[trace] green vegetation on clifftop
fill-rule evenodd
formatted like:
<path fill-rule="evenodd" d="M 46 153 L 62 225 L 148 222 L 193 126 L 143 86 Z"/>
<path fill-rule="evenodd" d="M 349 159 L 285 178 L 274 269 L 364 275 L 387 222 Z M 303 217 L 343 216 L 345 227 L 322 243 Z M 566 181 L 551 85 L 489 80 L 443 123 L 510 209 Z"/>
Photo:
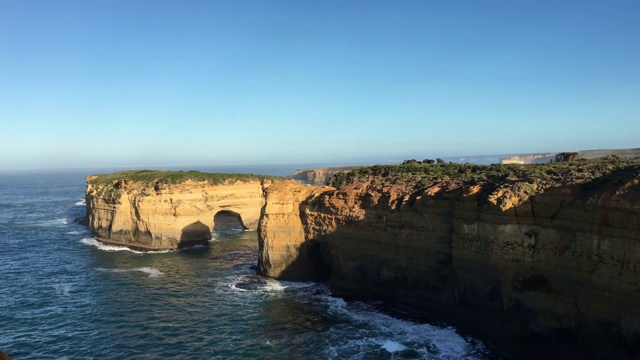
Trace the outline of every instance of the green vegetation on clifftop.
<path fill-rule="evenodd" d="M 377 165 L 358 168 L 348 172 L 335 174 L 329 182 L 329 186 L 338 187 L 367 178 L 383 178 L 396 184 L 426 188 L 438 182 L 447 180 L 464 185 L 486 184 L 490 183 L 494 185 L 522 183 L 536 184 L 542 188 L 546 188 L 559 184 L 582 184 L 609 175 L 615 172 L 630 172 L 636 176 L 640 176 L 640 162 L 612 156 L 604 159 L 538 164 L 497 164 L 487 165 L 465 164 L 438 164 Z"/>
<path fill-rule="evenodd" d="M 152 170 L 133 170 L 101 175 L 94 175 L 95 177 L 88 182 L 93 185 L 100 185 L 109 184 L 123 180 L 129 180 L 135 182 L 150 184 L 160 183 L 161 184 L 178 184 L 188 181 L 203 182 L 207 182 L 213 185 L 223 184 L 229 181 L 252 181 L 275 180 L 281 179 L 280 177 L 251 174 L 210 173 L 195 171 L 174 171 Z"/>

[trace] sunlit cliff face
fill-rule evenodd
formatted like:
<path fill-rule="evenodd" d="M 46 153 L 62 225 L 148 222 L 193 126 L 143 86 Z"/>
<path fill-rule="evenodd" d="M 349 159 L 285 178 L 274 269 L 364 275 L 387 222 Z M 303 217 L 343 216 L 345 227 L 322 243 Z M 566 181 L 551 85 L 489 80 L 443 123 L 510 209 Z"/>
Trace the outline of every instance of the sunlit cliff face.
<path fill-rule="evenodd" d="M 242 228 L 255 230 L 264 204 L 264 188 L 269 185 L 260 181 L 240 181 L 219 185 L 191 181 L 178 184 L 148 184 L 140 182 L 124 182 L 116 187 L 112 184 L 100 185 L 88 185 L 86 194 L 89 226 L 99 240 L 108 243 L 138 248 L 144 250 L 154 250 L 175 249 L 200 244 L 206 244 L 210 238 L 216 219 L 224 225 L 230 217 Z"/>

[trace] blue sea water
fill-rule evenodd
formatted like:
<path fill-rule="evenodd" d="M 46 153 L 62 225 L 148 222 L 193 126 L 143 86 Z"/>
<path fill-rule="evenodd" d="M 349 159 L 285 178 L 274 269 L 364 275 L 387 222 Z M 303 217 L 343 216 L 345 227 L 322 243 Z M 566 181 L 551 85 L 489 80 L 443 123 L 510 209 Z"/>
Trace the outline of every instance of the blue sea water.
<path fill-rule="evenodd" d="M 86 228 L 72 221 L 85 214 L 84 190 L 85 176 L 96 171 L 40 171 L 0 172 L 0 347 L 18 360 L 23 359 L 482 359 L 490 356 L 479 340 L 458 334 L 453 328 L 416 322 L 405 316 L 395 317 L 379 310 L 377 304 L 350 302 L 331 296 L 327 284 L 282 282 L 257 276 L 254 269 L 257 259 L 257 235 L 255 231 L 243 231 L 232 228 L 216 229 L 210 245 L 174 252 L 143 253 L 98 244 Z M 284 167 L 240 168 L 210 169 L 211 170 L 286 175 L 295 169 Z"/>

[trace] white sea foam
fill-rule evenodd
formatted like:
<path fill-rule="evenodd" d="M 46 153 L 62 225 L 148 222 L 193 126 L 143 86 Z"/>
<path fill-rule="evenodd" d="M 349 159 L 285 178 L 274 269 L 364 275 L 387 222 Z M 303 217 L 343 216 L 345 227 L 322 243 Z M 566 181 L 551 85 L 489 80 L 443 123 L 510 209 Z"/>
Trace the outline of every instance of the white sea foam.
<path fill-rule="evenodd" d="M 87 200 L 83 199 L 78 201 L 73 205 L 78 206 L 84 206 L 86 205 L 86 201 Z"/>
<path fill-rule="evenodd" d="M 385 340 L 381 345 L 382 348 L 391 353 L 401 351 L 407 349 L 407 347 L 395 341 L 391 340 Z"/>
<path fill-rule="evenodd" d="M 136 268 L 129 270 L 132 271 L 137 271 L 145 273 L 149 275 L 149 277 L 154 278 L 159 277 L 164 275 L 164 273 L 157 269 L 149 267 L 139 267 L 141 268 Z"/>
<path fill-rule="evenodd" d="M 68 296 L 70 295 L 70 291 L 72 287 L 71 285 L 67 284 L 55 284 L 57 285 L 53 285 L 57 295 L 64 296 Z"/>
<path fill-rule="evenodd" d="M 45 220 L 38 223 L 36 224 L 39 226 L 47 227 L 54 226 L 68 225 L 68 220 L 65 218 L 57 218 L 59 219 Z"/>
<path fill-rule="evenodd" d="M 283 287 L 288 288 L 296 288 L 296 289 L 313 287 L 318 285 L 317 283 L 313 282 L 298 282 L 286 281 L 278 280 L 278 281 Z"/>
<path fill-rule="evenodd" d="M 474 359 L 473 353 L 482 353 L 486 350 L 481 342 L 472 339 L 466 340 L 451 327 L 441 327 L 428 324 L 422 324 L 396 318 L 376 311 L 372 306 L 361 303 L 348 303 L 339 298 L 333 298 L 328 295 L 324 295 L 329 308 L 328 312 L 335 316 L 346 316 L 356 323 L 356 328 L 347 332 L 359 334 L 356 338 L 346 339 L 340 344 L 333 344 L 326 354 L 333 358 L 354 352 L 363 353 L 381 348 L 391 353 L 403 351 L 410 351 L 421 358 L 468 359 Z"/>
<path fill-rule="evenodd" d="M 149 267 L 139 267 L 141 268 L 123 269 L 116 269 L 96 268 L 96 270 L 105 272 L 109 272 L 120 273 L 136 271 L 136 272 L 140 272 L 148 274 L 150 278 L 156 278 L 164 275 L 164 273 L 157 269 Z"/>
<path fill-rule="evenodd" d="M 286 289 L 286 286 L 284 285 L 280 282 L 276 280 L 267 279 L 266 283 L 262 288 L 263 291 L 274 292 L 278 292 L 282 291 Z"/>
<path fill-rule="evenodd" d="M 98 241 L 94 238 L 84 238 L 79 241 L 85 245 L 94 246 L 99 249 L 105 251 L 122 251 L 139 252 L 125 247 L 121 246 L 117 246 L 104 244 Z"/>
<path fill-rule="evenodd" d="M 241 288 L 237 287 L 237 286 L 242 280 L 246 279 L 246 276 L 237 276 L 239 277 L 234 277 L 229 280 L 228 282 L 224 283 L 223 284 L 223 288 L 227 288 L 227 287 L 233 291 L 242 292 L 247 292 L 248 290 Z"/>
<path fill-rule="evenodd" d="M 84 238 L 79 241 L 85 245 L 94 246 L 100 250 L 107 251 L 126 251 L 138 254 L 152 254 L 165 253 L 172 252 L 172 250 L 147 251 L 140 251 L 134 250 L 124 246 L 109 245 L 100 242 L 94 238 Z"/>
<path fill-rule="evenodd" d="M 249 294 L 252 293 L 276 293 L 284 291 L 288 287 L 287 283 L 276 280 L 259 277 L 243 275 L 245 276 L 235 276 L 228 279 L 228 281 L 223 282 L 220 290 L 229 289 L 234 292 L 240 292 Z"/>

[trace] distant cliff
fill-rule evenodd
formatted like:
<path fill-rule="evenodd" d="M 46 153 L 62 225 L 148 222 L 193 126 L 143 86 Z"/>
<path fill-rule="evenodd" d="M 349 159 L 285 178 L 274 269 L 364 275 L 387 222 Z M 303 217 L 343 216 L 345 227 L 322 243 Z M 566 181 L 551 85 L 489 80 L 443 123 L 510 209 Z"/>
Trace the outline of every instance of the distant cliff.
<path fill-rule="evenodd" d="M 491 348 L 508 358 L 637 358 L 640 354 L 640 208 L 640 167 L 639 163 L 614 159 L 610 161 L 579 161 L 561 164 L 506 165 L 451 165 L 373 166 L 334 176 L 331 182 L 337 188 L 304 186 L 293 182 L 281 182 L 267 188 L 265 209 L 260 226 L 260 271 L 266 275 L 283 279 L 329 279 L 334 294 L 348 298 L 384 300 L 392 305 L 451 323 L 481 336 Z"/>
<path fill-rule="evenodd" d="M 326 185 L 333 175 L 350 171 L 357 167 L 335 167 L 331 168 L 303 169 L 296 170 L 292 175 L 291 173 L 291 178 L 304 184 L 319 185 Z"/>
<path fill-rule="evenodd" d="M 144 250 L 154 250 L 175 249 L 198 244 L 205 244 L 211 237 L 215 214 L 222 211 L 236 215 L 245 228 L 256 229 L 264 202 L 264 190 L 276 179 L 271 177 L 239 174 L 211 174 L 196 172 L 178 172 L 144 171 L 121 172 L 107 175 L 94 175 L 87 177 L 86 199 L 88 225 L 97 238 L 102 242 Z"/>

